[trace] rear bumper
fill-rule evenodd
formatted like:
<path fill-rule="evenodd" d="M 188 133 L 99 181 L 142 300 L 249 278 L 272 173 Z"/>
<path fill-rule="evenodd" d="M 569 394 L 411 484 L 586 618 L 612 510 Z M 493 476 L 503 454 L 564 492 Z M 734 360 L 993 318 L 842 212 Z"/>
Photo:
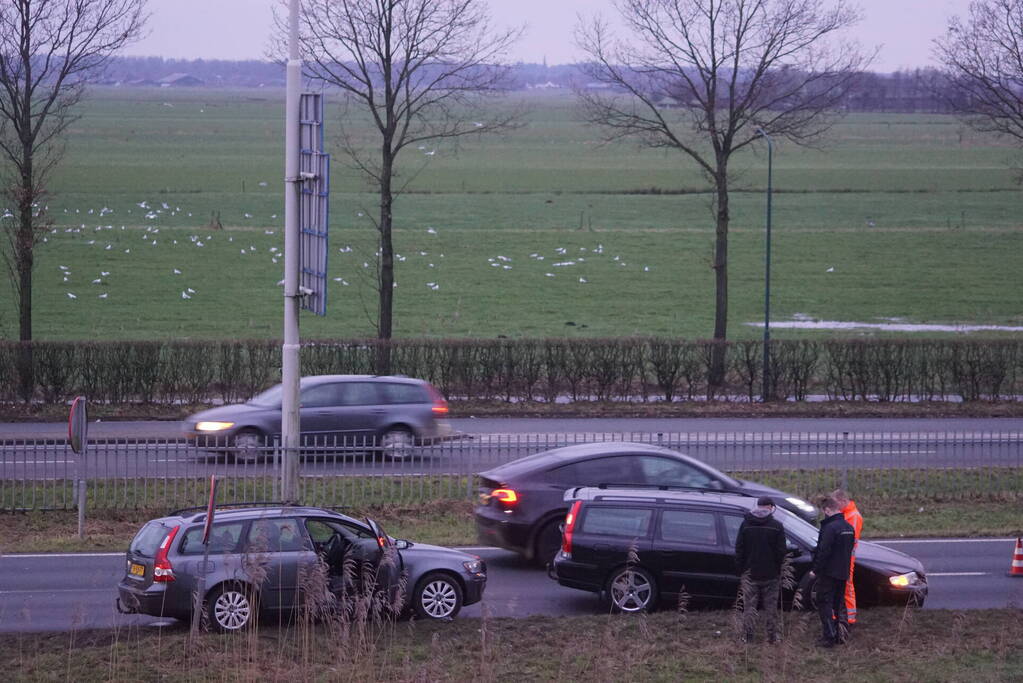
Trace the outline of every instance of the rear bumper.
<path fill-rule="evenodd" d="M 498 547 L 516 552 L 530 558 L 533 552 L 530 546 L 531 526 L 526 524 L 518 524 L 506 519 L 499 518 L 503 513 L 484 506 L 477 508 L 475 516 L 478 542 L 482 545 Z"/>
<path fill-rule="evenodd" d="M 155 584 L 148 589 L 142 589 L 125 581 L 118 585 L 117 609 L 123 613 L 134 613 L 160 617 L 183 618 L 187 617 L 190 610 L 181 608 L 174 597 L 170 595 L 164 585 Z"/>
<path fill-rule="evenodd" d="M 559 553 L 555 558 L 548 571 L 549 577 L 557 581 L 560 585 L 586 591 L 599 593 L 602 589 L 602 580 L 598 573 L 598 568 L 592 565 L 575 562 Z"/>

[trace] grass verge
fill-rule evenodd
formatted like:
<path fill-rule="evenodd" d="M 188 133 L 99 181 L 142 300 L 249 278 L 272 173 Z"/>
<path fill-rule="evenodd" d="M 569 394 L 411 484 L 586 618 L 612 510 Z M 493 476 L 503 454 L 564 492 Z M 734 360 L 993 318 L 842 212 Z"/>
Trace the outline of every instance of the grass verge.
<path fill-rule="evenodd" d="M 1017 506 L 999 501 L 950 501 L 929 503 L 887 500 L 867 497 L 857 501 L 865 515 L 864 538 L 1017 536 L 1023 533 Z M 54 511 L 0 514 L 0 553 L 123 551 L 145 520 L 166 514 L 167 509 L 134 509 L 130 510 L 97 510 L 87 517 L 85 539 L 77 538 L 77 517 L 75 511 Z M 371 505 L 348 512 L 373 517 L 393 536 L 428 543 L 450 546 L 474 545 L 477 541 L 471 502 L 463 500 L 436 500 L 420 503 Z"/>
<path fill-rule="evenodd" d="M 829 680 L 839 672 L 843 681 L 1017 681 L 1023 660 L 1018 644 L 1023 638 L 1023 620 L 1019 609 L 953 611 L 880 608 L 867 611 L 848 645 L 830 650 L 819 650 L 813 644 L 818 631 L 815 613 L 784 614 L 785 637 L 780 645 L 740 645 L 734 635 L 732 614 L 729 610 L 697 612 L 671 611 L 643 616 L 536 617 L 527 619 L 459 619 L 445 624 L 402 622 L 339 633 L 325 626 L 260 629 L 257 634 L 224 636 L 204 635 L 190 642 L 186 628 L 93 631 L 65 634 L 21 634 L 0 636 L 0 660 L 10 663 L 21 681 L 78 680 L 184 681 L 188 680 L 489 681 L 585 680 L 590 681 L 760 681 Z"/>

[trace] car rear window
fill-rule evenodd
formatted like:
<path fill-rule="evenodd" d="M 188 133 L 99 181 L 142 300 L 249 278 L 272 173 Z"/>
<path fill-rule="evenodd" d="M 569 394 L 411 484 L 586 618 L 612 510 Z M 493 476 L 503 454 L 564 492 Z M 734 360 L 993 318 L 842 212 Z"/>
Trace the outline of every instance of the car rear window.
<path fill-rule="evenodd" d="M 661 524 L 659 537 L 664 540 L 687 543 L 710 544 L 717 544 L 717 532 L 714 513 L 682 510 L 665 510 L 662 514 Z"/>
<path fill-rule="evenodd" d="M 582 532 L 591 534 L 630 537 L 639 537 L 647 535 L 652 514 L 652 509 L 612 507 L 591 507 L 586 512 L 581 525 Z"/>
<path fill-rule="evenodd" d="M 428 390 L 424 387 L 416 384 L 396 383 L 383 383 L 378 386 L 382 391 L 384 403 L 393 404 L 422 403 L 431 403 Z"/>
<path fill-rule="evenodd" d="M 241 536 L 244 524 L 243 522 L 231 522 L 229 523 L 214 523 L 210 533 L 209 546 L 209 552 L 214 554 L 231 552 L 236 549 Z M 179 554 L 203 554 L 205 550 L 202 541 L 204 526 L 200 525 L 190 529 L 186 532 L 179 548 Z"/>
<path fill-rule="evenodd" d="M 160 521 L 150 521 L 137 533 L 130 546 L 130 551 L 137 554 L 152 558 L 172 527 Z"/>

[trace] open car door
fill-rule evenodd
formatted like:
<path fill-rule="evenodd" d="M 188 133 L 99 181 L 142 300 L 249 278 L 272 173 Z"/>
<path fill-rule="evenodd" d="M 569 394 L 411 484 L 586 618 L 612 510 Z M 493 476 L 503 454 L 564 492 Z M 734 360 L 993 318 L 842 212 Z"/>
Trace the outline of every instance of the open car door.
<path fill-rule="evenodd" d="M 377 587 L 386 597 L 389 608 L 395 612 L 401 611 L 405 597 L 402 593 L 402 589 L 400 580 L 403 570 L 402 558 L 395 545 L 394 540 L 385 533 L 376 521 L 366 517 L 365 521 L 375 535 L 380 553 L 376 571 L 376 577 Z"/>

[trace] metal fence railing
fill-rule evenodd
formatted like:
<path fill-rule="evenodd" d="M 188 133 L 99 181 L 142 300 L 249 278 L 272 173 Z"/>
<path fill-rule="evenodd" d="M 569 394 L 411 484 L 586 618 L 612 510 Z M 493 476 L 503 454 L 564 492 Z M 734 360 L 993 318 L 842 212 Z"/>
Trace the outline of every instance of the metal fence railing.
<path fill-rule="evenodd" d="M 805 497 L 844 484 L 862 498 L 867 495 L 931 500 L 979 495 L 996 500 L 1023 500 L 1023 434 L 1016 432 L 931 432 L 651 433 L 494 434 L 469 435 L 428 445 L 383 447 L 370 443 L 313 442 L 300 451 L 299 497 L 303 503 L 322 505 L 364 505 L 435 500 L 471 500 L 477 493 L 477 475 L 511 460 L 557 447 L 579 443 L 632 441 L 659 445 L 680 451 L 734 476 L 756 480 Z M 163 508 L 203 504 L 210 474 L 218 475 L 221 500 L 279 500 L 281 449 L 271 442 L 240 453 L 231 448 L 202 447 L 175 440 L 108 440 L 90 443 L 83 455 L 75 455 L 65 441 L 0 440 L 0 510 L 75 509 L 77 481 L 86 481 L 88 508 Z"/>

